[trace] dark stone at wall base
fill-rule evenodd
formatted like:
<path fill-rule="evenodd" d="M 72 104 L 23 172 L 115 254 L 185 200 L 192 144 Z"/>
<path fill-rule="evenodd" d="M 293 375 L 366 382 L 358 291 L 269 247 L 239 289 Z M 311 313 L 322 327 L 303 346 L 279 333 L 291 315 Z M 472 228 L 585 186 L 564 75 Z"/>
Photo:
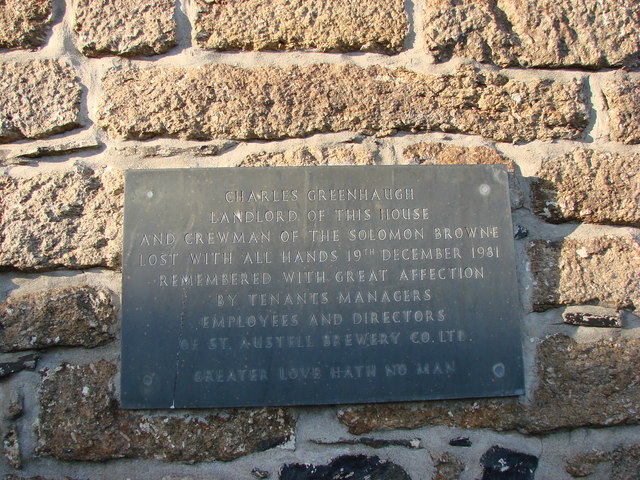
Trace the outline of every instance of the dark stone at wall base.
<path fill-rule="evenodd" d="M 24 356 L 20 357 L 17 361 L 9 362 L 4 362 L 0 363 L 0 378 L 6 377 L 24 370 L 34 370 L 37 364 L 38 356 L 34 354 Z"/>
<path fill-rule="evenodd" d="M 450 440 L 449 443 L 450 446 L 469 447 L 473 444 L 472 443 L 468 437 L 457 437 Z"/>
<path fill-rule="evenodd" d="M 493 446 L 481 457 L 481 464 L 484 466 L 482 480 L 533 480 L 535 471 L 538 465 L 538 458 L 534 456 L 503 448 L 498 446 Z"/>
<path fill-rule="evenodd" d="M 411 480 L 407 473 L 400 467 L 392 462 L 382 461 L 377 456 L 369 457 L 362 455 L 347 455 L 336 458 L 327 465 L 319 466 L 304 464 L 286 464 L 281 470 L 279 480 L 338 480 L 342 479 L 357 480 Z"/>

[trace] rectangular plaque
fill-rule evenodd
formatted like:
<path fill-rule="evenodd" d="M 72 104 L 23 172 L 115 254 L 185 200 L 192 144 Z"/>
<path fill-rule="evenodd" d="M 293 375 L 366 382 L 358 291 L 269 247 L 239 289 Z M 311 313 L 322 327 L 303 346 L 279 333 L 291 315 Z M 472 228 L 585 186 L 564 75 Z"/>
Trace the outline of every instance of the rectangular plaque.
<path fill-rule="evenodd" d="M 519 395 L 523 393 L 523 370 L 507 170 L 495 166 L 415 166 L 255 168 L 130 171 L 126 172 L 122 303 L 122 405 L 127 408 L 180 408 L 353 403 Z"/>

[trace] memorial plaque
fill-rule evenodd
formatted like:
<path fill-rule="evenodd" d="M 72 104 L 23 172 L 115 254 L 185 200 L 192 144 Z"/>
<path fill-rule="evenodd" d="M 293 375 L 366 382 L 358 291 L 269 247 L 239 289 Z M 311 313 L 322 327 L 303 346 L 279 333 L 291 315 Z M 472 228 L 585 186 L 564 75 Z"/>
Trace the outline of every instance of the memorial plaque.
<path fill-rule="evenodd" d="M 354 403 L 519 395 L 523 393 L 523 370 L 507 172 L 503 166 L 416 166 L 253 168 L 128 171 L 126 177 L 123 275 L 122 362 L 121 377 L 122 405 L 127 408 L 181 408 Z"/>

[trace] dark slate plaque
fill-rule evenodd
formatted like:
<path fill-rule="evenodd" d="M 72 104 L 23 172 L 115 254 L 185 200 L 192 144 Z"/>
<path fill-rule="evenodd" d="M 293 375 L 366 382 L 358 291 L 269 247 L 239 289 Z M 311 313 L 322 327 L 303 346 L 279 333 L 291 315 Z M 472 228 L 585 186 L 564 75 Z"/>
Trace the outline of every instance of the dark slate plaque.
<path fill-rule="evenodd" d="M 180 408 L 353 403 L 519 395 L 523 393 L 523 372 L 511 220 L 506 171 L 502 166 L 380 166 L 370 167 L 253 168 L 128 171 L 126 175 L 123 277 L 122 362 L 122 405 L 127 408 Z"/>

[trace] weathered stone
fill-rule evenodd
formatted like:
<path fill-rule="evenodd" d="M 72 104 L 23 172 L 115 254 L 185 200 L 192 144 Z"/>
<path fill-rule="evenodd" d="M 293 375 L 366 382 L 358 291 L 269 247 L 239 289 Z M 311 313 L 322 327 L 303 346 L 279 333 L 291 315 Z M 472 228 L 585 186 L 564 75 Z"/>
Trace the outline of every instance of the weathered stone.
<path fill-rule="evenodd" d="M 340 478 L 376 480 L 411 480 L 407 473 L 399 466 L 389 461 L 382 461 L 376 456 L 368 457 L 364 455 L 345 455 L 336 458 L 327 465 L 317 466 L 306 464 L 288 464 L 283 466 L 280 472 L 279 480 L 335 480 Z"/>
<path fill-rule="evenodd" d="M 640 244 L 632 237 L 615 237 L 605 236 L 589 239 L 566 239 L 562 241 L 533 241 L 529 249 L 529 255 L 534 282 L 532 297 L 533 310 L 540 311 L 564 305 L 597 303 L 601 306 L 615 308 L 636 307 L 640 306 Z"/>
<path fill-rule="evenodd" d="M 196 0 L 198 11 L 194 27 L 194 40 L 203 48 L 219 50 L 277 50 L 310 49 L 324 51 L 370 51 L 390 53 L 397 53 L 402 50 L 404 39 L 408 29 L 403 0 L 372 0 L 365 2 L 346 2 L 338 0 L 276 0 L 265 3 L 259 0 L 231 0 L 222 2 L 207 0 Z"/>
<path fill-rule="evenodd" d="M 15 420 L 21 417 L 24 413 L 24 397 L 22 392 L 15 390 L 11 390 L 8 395 L 8 403 L 4 417 L 8 420 Z"/>
<path fill-rule="evenodd" d="M 483 473 L 482 480 L 509 480 L 513 479 L 524 480 L 534 480 L 534 475 L 538 465 L 538 458 L 534 456 L 511 450 L 497 446 L 493 446 L 481 457 L 481 463 L 483 467 Z"/>
<path fill-rule="evenodd" d="M 120 246 L 123 200 L 123 174 L 117 171 L 107 171 L 100 175 L 90 169 L 79 167 L 75 171 L 41 174 L 31 178 L 16 178 L 0 175 L 0 269 L 39 270 L 51 269 L 63 266 L 75 269 L 97 266 L 114 268 L 120 264 Z"/>
<path fill-rule="evenodd" d="M 78 36 L 81 52 L 90 57 L 97 57 L 109 55 L 133 56 L 154 55 L 166 52 L 176 44 L 176 25 L 173 17 L 175 2 L 171 0 L 154 0 L 150 1 L 130 0 L 76 0 L 75 30 Z"/>
<path fill-rule="evenodd" d="M 480 428 L 492 428 L 498 430 L 512 430 L 517 428 L 518 424 L 517 420 L 521 412 L 521 405 L 514 399 L 482 399 L 477 401 L 461 400 L 452 400 L 411 404 L 374 404 L 361 407 L 347 407 L 340 409 L 338 416 L 339 420 L 348 427 L 350 433 L 358 435 L 378 430 L 414 429 L 426 426 L 441 426 L 458 427 L 471 429 Z"/>
<path fill-rule="evenodd" d="M 196 68 L 146 68 L 130 67 L 109 71 L 103 82 L 105 95 L 98 113 L 98 122 L 113 138 L 144 139 L 160 136 L 188 139 L 232 138 L 237 139 L 273 139 L 304 136 L 321 132 L 357 131 L 363 133 L 391 134 L 396 130 L 424 130 L 475 133 L 501 141 L 527 141 L 535 139 L 577 138 L 586 125 L 588 118 L 580 83 L 547 81 L 519 82 L 491 72 L 480 72 L 469 66 L 462 67 L 453 75 L 425 75 L 399 68 L 372 67 L 364 68 L 351 65 L 315 65 L 285 68 L 267 67 L 252 69 L 217 64 Z"/>
<path fill-rule="evenodd" d="M 3 107 L 0 113 L 0 143 L 5 143 L 24 138 L 33 139 L 42 138 L 77 128 L 81 125 L 79 120 L 81 89 L 72 66 L 52 60 L 37 60 L 23 63 L 9 62 L 0 64 L 0 103 Z"/>
<path fill-rule="evenodd" d="M 110 329 L 116 322 L 115 312 L 109 294 L 91 287 L 73 287 L 57 290 L 11 297 L 0 305 L 0 351 L 7 352 L 22 350 L 41 349 L 53 346 L 79 346 L 91 348 L 105 343 L 113 339 Z"/>
<path fill-rule="evenodd" d="M 466 147 L 436 143 L 429 143 L 423 142 L 406 147 L 402 155 L 408 162 L 422 164 L 455 165 L 483 165 L 502 164 L 506 166 L 509 172 L 509 186 L 511 209 L 517 209 L 523 206 L 524 200 L 524 192 L 515 174 L 515 165 L 513 161 L 503 156 L 494 149 L 487 147 Z"/>
<path fill-rule="evenodd" d="M 6 377 L 24 370 L 35 370 L 38 358 L 38 355 L 30 354 L 32 355 L 21 356 L 17 361 L 7 362 L 0 362 L 0 378 Z M 4 325 L 0 322 L 0 335 L 2 335 L 2 329 Z"/>
<path fill-rule="evenodd" d="M 600 307 L 588 306 L 580 306 L 578 307 L 569 307 L 564 311 L 562 315 L 564 323 L 572 325 L 593 327 L 610 328 L 622 328 L 622 317 L 621 312 Z"/>
<path fill-rule="evenodd" d="M 0 48 L 20 48 L 27 49 L 39 47 L 43 45 L 46 35 L 47 30 L 51 22 L 51 0 L 5 0 L 0 3 Z"/>
<path fill-rule="evenodd" d="M 419 449 L 424 448 L 419 438 L 409 440 L 405 439 L 386 439 L 363 437 L 358 438 L 353 438 L 345 439 L 345 438 L 329 441 L 311 439 L 312 443 L 320 445 L 364 445 L 368 447 L 376 449 L 385 448 L 392 446 L 397 446 L 412 449 Z"/>
<path fill-rule="evenodd" d="M 115 151 L 127 157 L 136 156 L 144 158 L 152 158 L 157 157 L 162 158 L 166 158 L 184 155 L 202 157 L 216 156 L 236 146 L 238 142 L 232 141 L 219 141 L 219 142 L 202 145 L 184 147 L 163 145 L 143 146 L 139 145 L 135 146 L 117 147 L 114 148 Z"/>
<path fill-rule="evenodd" d="M 640 154 L 627 155 L 583 149 L 577 149 L 562 156 L 543 162 L 537 178 L 532 183 L 534 209 L 536 213 L 552 223 L 558 223 L 570 221 L 640 226 Z"/>
<path fill-rule="evenodd" d="M 219 410 L 214 413 L 163 415 L 144 414 L 120 409 L 116 399 L 113 380 L 117 370 L 116 365 L 102 361 L 94 364 L 80 366 L 66 364 L 56 369 L 44 369 L 40 396 L 40 418 L 38 427 L 39 453 L 66 461 L 102 461 L 118 458 L 135 458 L 193 462 L 220 460 L 227 461 L 251 453 L 268 449 L 286 442 L 293 436 L 295 420 L 284 409 L 274 408 Z"/>
<path fill-rule="evenodd" d="M 454 438 L 449 441 L 449 445 L 451 446 L 462 447 L 469 447 L 473 444 L 472 443 L 469 438 L 470 437 L 463 437 L 459 436 Z"/>
<path fill-rule="evenodd" d="M 375 159 L 372 153 L 363 149 L 339 147 L 323 148 L 305 147 L 300 149 L 283 152 L 273 153 L 261 153 L 249 155 L 238 165 L 245 167 L 286 166 L 304 166 L 327 165 L 371 165 L 375 163 Z"/>
<path fill-rule="evenodd" d="M 100 144 L 94 140 L 73 141 L 58 143 L 50 145 L 41 145 L 31 148 L 20 153 L 15 156 L 22 158 L 39 158 L 51 156 L 62 155 L 100 148 Z"/>
<path fill-rule="evenodd" d="M 8 430 L 3 439 L 3 452 L 6 459 L 10 466 L 15 469 L 22 469 L 22 457 L 18 432 L 15 425 L 11 425 Z"/>
<path fill-rule="evenodd" d="M 431 480 L 458 480 L 465 467 L 463 463 L 456 457 L 445 451 L 438 459 L 434 459 L 435 475 Z"/>
<path fill-rule="evenodd" d="M 602 89 L 607 105 L 609 117 L 610 134 L 611 140 L 622 142 L 628 144 L 636 144 L 640 143 L 640 76 L 636 75 L 621 74 L 617 75 L 615 79 L 605 83 Z"/>
<path fill-rule="evenodd" d="M 640 345 L 640 339 L 601 340 L 587 343 L 578 343 L 564 335 L 555 335 L 544 340 L 537 349 L 537 388 L 530 397 L 522 402 L 514 399 L 492 399 L 441 401 L 410 404 L 369 405 L 362 407 L 348 407 L 340 410 L 338 417 L 353 435 L 384 429 L 413 429 L 428 426 L 446 426 L 464 428 L 490 428 L 496 430 L 518 430 L 525 433 L 544 434 L 560 429 L 631 424 L 640 423 L 640 412 L 637 407 L 640 397 L 640 359 L 636 353 Z"/>
<path fill-rule="evenodd" d="M 624 2 L 599 2 L 595 0 L 572 0 L 561 2 L 550 0 L 425 0 L 426 6 L 425 23 L 425 45 L 439 61 L 446 61 L 454 55 L 472 58 L 481 62 L 490 62 L 501 66 L 602 68 L 613 66 L 636 66 L 640 60 L 640 41 L 636 34 L 640 26 L 640 2 L 636 0 Z"/>
<path fill-rule="evenodd" d="M 579 455 L 572 459 L 566 462 L 565 469 L 571 476 L 579 478 L 589 476 L 593 474 L 599 466 L 603 467 L 601 470 L 608 480 L 629 480 L 637 478 L 640 467 L 640 445 L 635 445 L 629 447 L 621 446 L 610 452 L 601 452 L 597 451 Z"/>

